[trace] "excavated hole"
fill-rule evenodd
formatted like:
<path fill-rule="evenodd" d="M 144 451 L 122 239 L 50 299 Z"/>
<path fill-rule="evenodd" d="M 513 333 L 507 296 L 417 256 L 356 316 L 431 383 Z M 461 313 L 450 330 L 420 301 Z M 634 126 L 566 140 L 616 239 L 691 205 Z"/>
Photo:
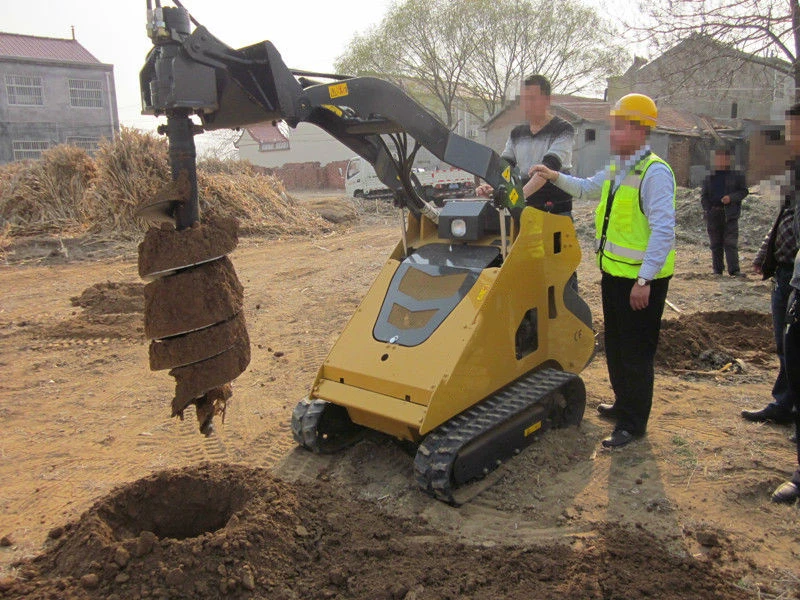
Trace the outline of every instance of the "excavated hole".
<path fill-rule="evenodd" d="M 115 538 L 120 541 L 137 537 L 141 532 L 150 531 L 160 538 L 171 538 L 181 540 L 196 537 L 222 529 L 234 513 L 241 510 L 250 499 L 250 494 L 241 486 L 232 481 L 214 480 L 183 474 L 165 474 L 161 477 L 141 481 L 130 487 L 123 489 L 116 498 L 112 498 L 100 515 L 111 529 Z"/>

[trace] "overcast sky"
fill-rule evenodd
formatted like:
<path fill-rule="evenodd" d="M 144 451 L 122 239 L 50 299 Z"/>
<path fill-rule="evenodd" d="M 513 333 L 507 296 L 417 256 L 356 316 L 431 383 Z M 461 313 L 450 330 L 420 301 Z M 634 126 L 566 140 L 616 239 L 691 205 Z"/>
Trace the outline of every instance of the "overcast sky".
<path fill-rule="evenodd" d="M 335 59 L 342 54 L 355 33 L 364 33 L 371 25 L 377 25 L 391 4 L 391 0 L 316 0 L 301 2 L 278 0 L 183 0 L 183 4 L 198 21 L 229 46 L 238 48 L 265 40 L 273 41 L 288 67 L 312 71 L 332 72 Z M 74 24 L 77 40 L 101 62 L 113 64 L 120 120 L 123 125 L 149 129 L 155 128 L 156 118 L 141 115 L 138 75 L 151 44 L 145 30 L 147 0 L 0 0 L 0 31 L 50 37 L 69 38 Z M 612 18 L 621 6 L 629 6 L 633 0 L 590 0 L 591 4 L 604 7 L 603 14 Z M 171 6 L 172 2 L 164 0 L 162 4 Z"/>
<path fill-rule="evenodd" d="M 281 0 L 182 0 L 183 4 L 197 20 L 227 45 L 238 48 L 265 40 L 273 42 L 290 68 L 327 72 L 331 72 L 336 58 L 341 55 L 355 32 L 363 32 L 371 25 L 378 24 L 390 4 L 390 0 L 360 0 L 293 2 Z M 0 31 L 50 37 L 71 38 L 71 26 L 75 26 L 77 40 L 101 62 L 113 64 L 120 120 L 123 125 L 149 129 L 155 126 L 156 118 L 140 115 L 138 74 L 152 45 L 146 34 L 146 0 L 0 0 Z M 161 3 L 172 7 L 172 2 L 165 0 Z"/>

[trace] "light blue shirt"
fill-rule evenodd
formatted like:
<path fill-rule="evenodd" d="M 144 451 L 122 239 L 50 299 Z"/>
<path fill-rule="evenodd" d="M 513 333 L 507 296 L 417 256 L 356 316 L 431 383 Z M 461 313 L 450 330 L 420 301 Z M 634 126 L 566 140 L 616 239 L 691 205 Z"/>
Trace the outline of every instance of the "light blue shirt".
<path fill-rule="evenodd" d="M 674 201 L 676 185 L 673 175 L 666 165 L 657 162 L 652 164 L 647 170 L 641 184 L 641 195 L 642 209 L 647 219 L 651 231 L 642 265 L 637 276 L 651 281 L 663 267 L 669 253 L 674 246 L 675 234 L 675 214 Z M 612 178 L 612 166 L 614 175 L 612 191 L 617 189 L 628 173 L 650 149 L 647 145 L 625 159 L 615 155 L 610 165 L 589 178 L 580 178 L 559 173 L 558 178 L 552 183 L 577 199 L 600 199 L 603 183 Z"/>

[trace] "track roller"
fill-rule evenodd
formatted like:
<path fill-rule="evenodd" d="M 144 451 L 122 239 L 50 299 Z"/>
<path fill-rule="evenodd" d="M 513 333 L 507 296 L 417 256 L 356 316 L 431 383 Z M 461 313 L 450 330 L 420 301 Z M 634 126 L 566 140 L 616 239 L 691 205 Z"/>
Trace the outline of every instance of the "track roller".
<path fill-rule="evenodd" d="M 293 437 L 298 444 L 316 453 L 327 454 L 334 453 L 351 445 L 360 440 L 364 432 L 362 427 L 352 422 L 345 408 L 319 399 L 312 400 L 304 399 L 297 404 L 293 412 L 291 424 Z"/>

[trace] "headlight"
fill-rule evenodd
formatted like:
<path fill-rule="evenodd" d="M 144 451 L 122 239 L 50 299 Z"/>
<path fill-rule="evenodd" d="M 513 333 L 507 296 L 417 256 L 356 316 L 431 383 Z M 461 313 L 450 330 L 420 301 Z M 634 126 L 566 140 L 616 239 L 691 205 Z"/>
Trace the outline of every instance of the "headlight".
<path fill-rule="evenodd" d="M 450 226 L 451 236 L 459 238 L 465 235 L 467 230 L 466 223 L 463 219 L 452 219 Z"/>

